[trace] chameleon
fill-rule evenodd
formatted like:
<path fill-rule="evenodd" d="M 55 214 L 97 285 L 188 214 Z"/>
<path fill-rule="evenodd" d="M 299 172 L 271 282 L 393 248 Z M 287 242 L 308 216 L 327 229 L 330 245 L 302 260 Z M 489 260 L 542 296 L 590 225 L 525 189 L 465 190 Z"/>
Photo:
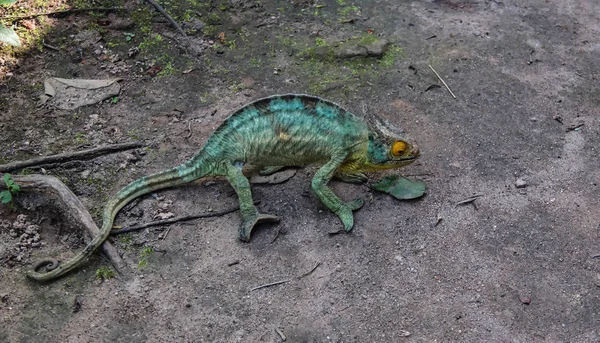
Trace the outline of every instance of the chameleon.
<path fill-rule="evenodd" d="M 162 189 L 182 185 L 201 178 L 218 176 L 223 177 L 231 184 L 238 196 L 241 218 L 238 233 L 239 240 L 249 242 L 253 227 L 258 223 L 279 221 L 278 217 L 270 214 L 260 213 L 254 205 L 249 182 L 242 172 L 242 167 L 246 164 L 261 167 L 261 174 L 269 174 L 285 167 L 320 166 L 312 178 L 311 187 L 323 204 L 339 217 L 345 231 L 350 232 L 354 225 L 353 212 L 362 207 L 365 201 L 359 198 L 345 203 L 328 187 L 328 182 L 334 177 L 346 182 L 362 183 L 368 180 L 364 173 L 403 167 L 415 161 L 421 155 L 418 146 L 397 127 L 374 115 L 367 116 L 367 120 L 362 119 L 334 103 L 314 96 L 299 94 L 282 94 L 259 99 L 236 110 L 214 131 L 200 151 L 181 165 L 140 178 L 121 189 L 117 194 L 106 203 L 102 217 L 103 223 L 100 231 L 85 248 L 69 260 L 57 266 L 55 259 L 49 258 L 38 261 L 26 275 L 38 281 L 48 281 L 65 274 L 81 265 L 109 236 L 116 215 L 124 206 L 137 197 Z M 44 273 L 37 270 L 44 264 L 50 265 Z"/>

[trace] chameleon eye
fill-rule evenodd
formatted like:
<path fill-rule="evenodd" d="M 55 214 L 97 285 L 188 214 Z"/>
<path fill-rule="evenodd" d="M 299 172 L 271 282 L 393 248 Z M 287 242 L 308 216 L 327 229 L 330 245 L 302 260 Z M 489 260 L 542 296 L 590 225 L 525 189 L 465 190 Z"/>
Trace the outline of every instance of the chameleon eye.
<path fill-rule="evenodd" d="M 402 155 L 405 151 L 407 147 L 406 143 L 402 141 L 397 141 L 392 145 L 391 152 L 392 156 L 398 157 Z"/>

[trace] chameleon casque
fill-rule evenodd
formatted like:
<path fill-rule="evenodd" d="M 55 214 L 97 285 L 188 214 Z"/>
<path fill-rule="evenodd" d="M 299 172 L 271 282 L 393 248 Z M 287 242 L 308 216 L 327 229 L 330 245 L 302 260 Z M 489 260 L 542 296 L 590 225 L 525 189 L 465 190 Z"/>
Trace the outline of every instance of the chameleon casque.
<path fill-rule="evenodd" d="M 353 228 L 353 211 L 359 209 L 365 203 L 361 198 L 346 203 L 337 197 L 327 185 L 331 178 L 335 176 L 343 181 L 357 183 L 365 182 L 367 178 L 364 173 L 401 167 L 410 164 L 419 157 L 419 148 L 407 139 L 401 130 L 374 116 L 369 116 L 366 122 L 334 103 L 312 96 L 297 94 L 283 94 L 260 99 L 245 106 L 232 113 L 209 138 L 203 148 L 190 159 L 176 167 L 140 178 L 126 186 L 107 202 L 103 214 L 103 224 L 98 235 L 84 249 L 71 259 L 46 272 L 37 272 L 37 267 L 47 264 L 56 264 L 54 259 L 45 259 L 35 264 L 28 276 L 36 280 L 45 281 L 61 276 L 77 267 L 98 248 L 109 236 L 115 218 L 120 209 L 136 197 L 162 189 L 181 185 L 202 177 L 213 176 L 224 176 L 238 195 L 242 222 L 239 227 L 239 239 L 245 242 L 249 241 L 252 229 L 258 222 L 274 222 L 279 220 L 273 215 L 259 213 L 253 203 L 249 181 L 242 173 L 242 165 L 249 164 L 262 167 L 262 173 L 267 174 L 288 166 L 320 165 L 312 180 L 312 188 L 322 203 L 339 217 L 346 232 Z"/>

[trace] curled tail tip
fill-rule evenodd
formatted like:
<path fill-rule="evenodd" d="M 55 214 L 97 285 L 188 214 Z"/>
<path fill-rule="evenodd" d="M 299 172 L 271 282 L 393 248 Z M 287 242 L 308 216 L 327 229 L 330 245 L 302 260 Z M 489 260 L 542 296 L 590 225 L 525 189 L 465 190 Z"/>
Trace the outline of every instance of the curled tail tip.
<path fill-rule="evenodd" d="M 59 264 L 58 260 L 51 258 L 45 258 L 38 261 L 33 264 L 30 270 L 26 272 L 26 276 L 37 281 L 47 281 L 55 278 L 63 274 Z M 38 270 L 45 266 L 46 268 L 47 272 L 38 272 Z"/>

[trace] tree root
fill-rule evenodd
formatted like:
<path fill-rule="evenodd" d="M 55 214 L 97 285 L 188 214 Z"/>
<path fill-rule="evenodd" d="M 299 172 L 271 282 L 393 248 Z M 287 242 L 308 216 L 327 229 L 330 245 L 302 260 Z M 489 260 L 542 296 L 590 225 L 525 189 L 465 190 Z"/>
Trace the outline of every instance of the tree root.
<path fill-rule="evenodd" d="M 2 165 L 0 165 L 0 172 L 7 172 L 28 167 L 54 163 L 59 163 L 74 160 L 85 160 L 112 153 L 126 150 L 130 150 L 144 146 L 138 142 L 126 143 L 110 145 L 81 151 L 62 153 L 54 155 L 35 158 L 29 160 L 13 162 Z"/>
<path fill-rule="evenodd" d="M 223 215 L 237 211 L 239 209 L 239 205 L 236 205 L 224 210 L 212 212 L 202 213 L 201 214 L 189 215 L 162 220 L 141 224 L 111 230 L 111 235 L 115 235 L 134 231 L 141 230 L 148 227 L 154 226 L 165 225 L 174 223 L 182 221 L 187 221 L 195 219 L 204 218 L 223 216 Z"/>
<path fill-rule="evenodd" d="M 145 0 L 156 8 L 173 26 L 183 37 L 187 36 L 185 32 L 181 27 L 156 1 L 152 0 Z"/>

